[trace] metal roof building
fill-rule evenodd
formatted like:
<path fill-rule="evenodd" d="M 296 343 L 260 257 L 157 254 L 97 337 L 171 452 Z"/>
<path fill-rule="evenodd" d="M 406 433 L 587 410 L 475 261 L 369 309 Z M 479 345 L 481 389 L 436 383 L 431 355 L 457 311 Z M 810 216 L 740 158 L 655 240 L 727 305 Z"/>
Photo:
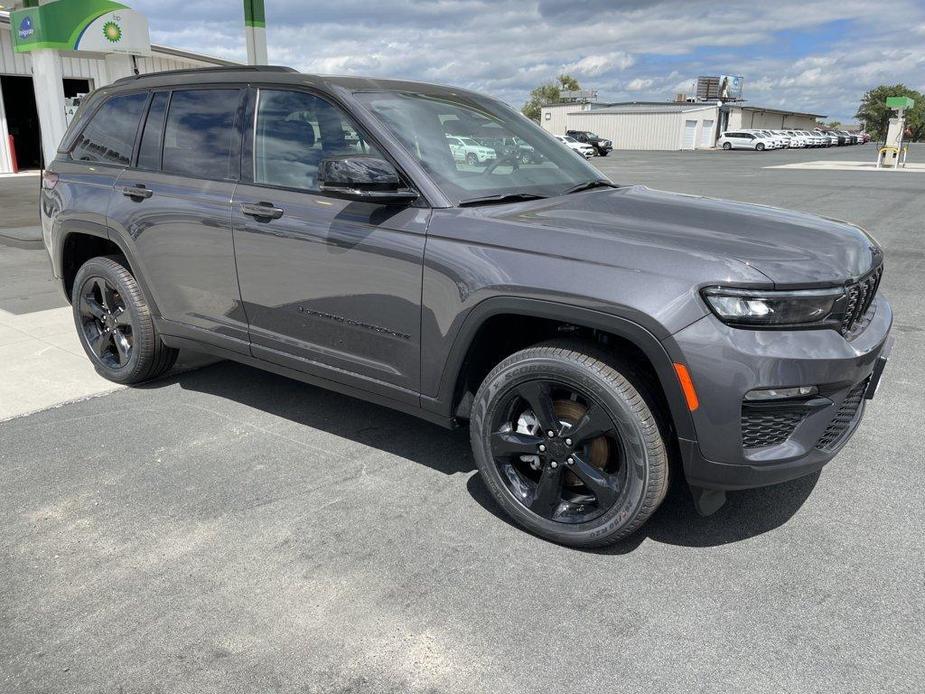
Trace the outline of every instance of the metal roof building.
<path fill-rule="evenodd" d="M 554 134 L 561 135 L 568 130 L 580 130 L 591 131 L 613 142 L 614 149 L 635 150 L 689 150 L 714 147 L 719 134 L 725 130 L 747 128 L 787 128 L 810 129 L 816 126 L 816 121 L 821 115 L 757 107 L 740 102 L 721 104 L 717 102 L 626 102 L 610 104 L 554 104 L 541 108 L 541 127 Z"/>

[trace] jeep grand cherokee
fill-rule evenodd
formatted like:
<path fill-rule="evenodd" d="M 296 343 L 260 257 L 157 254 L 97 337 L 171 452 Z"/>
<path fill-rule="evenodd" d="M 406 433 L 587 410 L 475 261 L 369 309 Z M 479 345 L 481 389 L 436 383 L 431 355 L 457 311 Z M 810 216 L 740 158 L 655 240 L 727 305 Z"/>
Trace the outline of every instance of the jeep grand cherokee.
<path fill-rule="evenodd" d="M 683 476 L 701 513 L 715 511 L 727 490 L 778 483 L 818 470 L 838 452 L 859 424 L 866 400 L 874 395 L 890 347 L 891 307 L 877 292 L 883 273 L 882 251 L 859 227 L 807 214 L 616 184 L 527 119 L 497 100 L 461 89 L 389 80 L 304 75 L 282 68 L 230 68 L 147 75 L 123 79 L 87 97 L 43 178 L 40 214 L 53 269 L 71 303 L 81 343 L 101 375 L 131 385 L 169 370 L 180 348 L 194 348 L 382 404 L 449 427 L 468 423 L 476 465 L 496 501 L 518 524 L 545 538 L 576 546 L 605 546 L 633 532 L 656 510 L 673 475 Z M 513 155 L 468 163 L 452 153 L 447 134 L 474 139 L 515 138 L 536 150 L 535 163 Z"/>

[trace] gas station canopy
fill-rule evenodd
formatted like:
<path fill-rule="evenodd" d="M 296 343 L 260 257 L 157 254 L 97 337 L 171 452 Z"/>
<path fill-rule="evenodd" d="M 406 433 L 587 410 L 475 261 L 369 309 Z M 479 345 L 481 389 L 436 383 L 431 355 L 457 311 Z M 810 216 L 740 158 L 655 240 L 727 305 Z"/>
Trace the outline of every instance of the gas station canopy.
<path fill-rule="evenodd" d="M 142 14 L 112 0 L 83 0 L 79 2 L 53 2 L 12 12 L 10 16 L 11 31 L 14 47 L 17 52 L 28 52 L 44 49 L 126 54 L 148 56 L 151 52 L 147 19 Z"/>

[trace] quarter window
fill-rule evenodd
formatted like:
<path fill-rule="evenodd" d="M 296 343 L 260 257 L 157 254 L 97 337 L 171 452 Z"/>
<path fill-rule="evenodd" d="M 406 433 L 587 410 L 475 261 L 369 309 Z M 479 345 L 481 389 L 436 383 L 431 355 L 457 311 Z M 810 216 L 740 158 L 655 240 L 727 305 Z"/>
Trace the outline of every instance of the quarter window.
<path fill-rule="evenodd" d="M 238 135 L 235 128 L 235 118 L 240 100 L 240 90 L 210 89 L 204 90 L 174 91 L 171 96 L 164 135 L 163 160 L 162 170 L 166 172 L 200 178 L 221 179 L 235 178 L 234 154 L 237 150 Z"/>
<path fill-rule="evenodd" d="M 136 135 L 147 98 L 147 92 L 112 97 L 95 113 L 78 138 L 71 150 L 72 159 L 83 162 L 104 163 L 126 166 L 130 164 Z"/>
<path fill-rule="evenodd" d="M 259 92 L 254 148 L 254 183 L 311 191 L 318 190 L 317 174 L 322 158 L 347 154 L 359 154 L 382 157 L 381 153 L 367 142 L 351 120 L 337 108 L 320 97 L 303 92 L 268 90 Z"/>

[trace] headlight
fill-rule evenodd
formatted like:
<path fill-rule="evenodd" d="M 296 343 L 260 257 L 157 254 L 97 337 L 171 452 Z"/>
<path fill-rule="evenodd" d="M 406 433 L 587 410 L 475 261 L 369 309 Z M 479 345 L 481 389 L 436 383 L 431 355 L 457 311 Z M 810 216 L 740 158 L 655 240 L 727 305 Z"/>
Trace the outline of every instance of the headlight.
<path fill-rule="evenodd" d="M 708 305 L 719 318 L 728 324 L 741 327 L 798 328 L 840 328 L 847 301 L 844 288 L 785 291 L 743 289 L 724 287 L 713 287 L 702 290 L 702 294 Z"/>

